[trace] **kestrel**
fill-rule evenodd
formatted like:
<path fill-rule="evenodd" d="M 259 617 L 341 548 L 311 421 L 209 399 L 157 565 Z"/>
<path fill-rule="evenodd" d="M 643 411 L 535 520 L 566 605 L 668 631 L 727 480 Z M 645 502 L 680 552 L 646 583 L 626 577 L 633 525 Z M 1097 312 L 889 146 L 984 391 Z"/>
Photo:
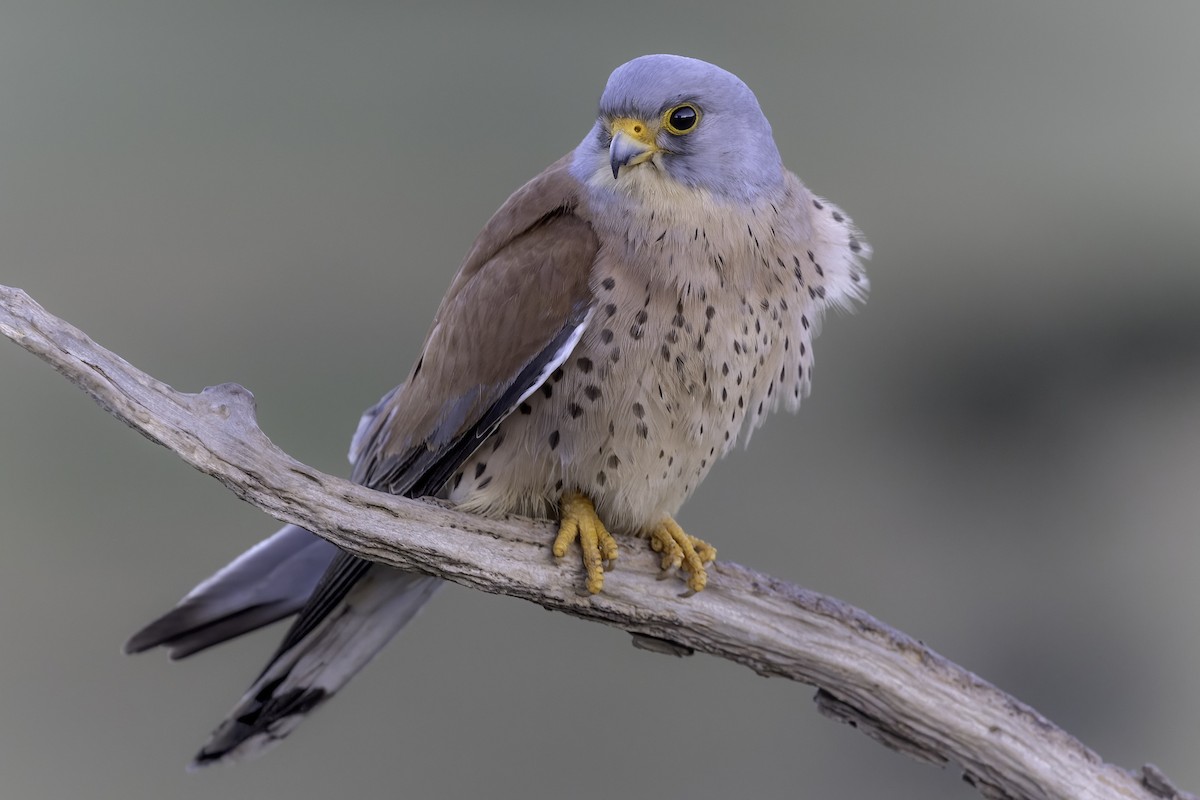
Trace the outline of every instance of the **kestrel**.
<path fill-rule="evenodd" d="M 589 592 L 596 593 L 619 550 L 612 533 L 646 537 L 666 568 L 680 568 L 692 593 L 704 589 L 714 548 L 684 532 L 672 517 L 720 458 L 781 405 L 794 410 L 810 388 L 813 339 L 825 308 L 864 299 L 869 284 L 860 264 L 870 251 L 847 216 L 785 169 L 756 97 L 739 78 L 709 63 L 677 56 L 651 54 L 615 69 L 601 97 L 596 121 L 579 146 L 514 193 L 485 225 L 446 294 L 408 378 L 365 414 L 351 445 L 352 479 L 368 487 L 408 497 L 437 496 L 480 515 L 513 513 L 560 520 L 553 553 L 561 559 L 579 543 Z M 163 645 L 179 658 L 287 616 L 299 614 L 266 669 L 196 757 L 195 766 L 254 755 L 286 736 L 310 711 L 329 698 L 406 624 L 440 585 L 436 579 L 359 559 L 290 524 L 196 587 L 174 609 L 129 639 L 128 653 Z"/>

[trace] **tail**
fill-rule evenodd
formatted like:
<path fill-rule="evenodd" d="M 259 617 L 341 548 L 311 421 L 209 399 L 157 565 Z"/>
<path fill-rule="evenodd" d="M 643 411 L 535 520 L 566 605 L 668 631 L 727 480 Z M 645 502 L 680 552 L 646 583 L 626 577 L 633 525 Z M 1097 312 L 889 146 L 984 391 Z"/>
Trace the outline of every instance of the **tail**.
<path fill-rule="evenodd" d="M 196 756 L 189 769 L 255 757 L 286 737 L 309 713 L 334 694 L 407 624 L 443 582 L 437 579 L 354 558 L 302 528 L 289 524 L 192 589 L 173 609 L 132 636 L 123 647 L 128 654 L 164 646 L 173 659 L 180 659 L 291 615 L 301 613 L 266 668 Z M 336 591 L 338 582 L 347 586 L 344 592 Z M 327 603 L 309 603 L 323 597 Z"/>
<path fill-rule="evenodd" d="M 124 652 L 131 654 L 162 646 L 167 648 L 172 659 L 182 658 L 294 614 L 301 609 L 313 592 L 320 579 L 339 551 L 334 545 L 295 525 L 288 525 L 243 554 L 192 590 L 170 611 L 133 635 L 124 645 Z"/>
<path fill-rule="evenodd" d="M 160 646 L 168 648 L 171 659 L 183 658 L 296 613 L 304 607 L 339 552 L 338 547 L 295 525 L 286 525 L 272 536 L 256 545 L 190 591 L 172 610 L 133 635 L 123 646 L 128 655 Z M 351 442 L 348 458 L 353 466 L 366 444 L 367 432 L 385 404 L 404 387 L 401 383 L 363 413 Z"/>
<path fill-rule="evenodd" d="M 191 768 L 256 756 L 286 736 L 307 714 L 338 691 L 416 614 L 442 582 L 436 579 L 356 559 L 301 527 L 289 524 L 195 587 L 176 607 L 132 636 L 123 647 L 126 653 L 137 653 L 159 646 L 167 647 L 172 660 L 185 657 L 296 613 L 300 614 L 271 661 L 193 761 Z M 402 384 L 365 412 L 352 441 L 349 456 L 353 464 L 363 449 L 370 424 Z"/>
<path fill-rule="evenodd" d="M 332 696 L 406 625 L 442 583 L 439 579 L 370 562 L 334 611 L 326 615 L 311 629 L 296 636 L 297 628 L 293 627 L 280 650 L 196 756 L 189 769 L 255 757 L 286 737 L 310 712 Z"/>

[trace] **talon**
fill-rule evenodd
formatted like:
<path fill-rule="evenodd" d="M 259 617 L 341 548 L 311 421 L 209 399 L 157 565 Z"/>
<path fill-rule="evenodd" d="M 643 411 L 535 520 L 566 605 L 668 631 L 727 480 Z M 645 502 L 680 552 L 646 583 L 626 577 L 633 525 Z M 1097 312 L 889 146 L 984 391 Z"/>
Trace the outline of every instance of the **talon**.
<path fill-rule="evenodd" d="M 560 504 L 560 528 L 551 550 L 557 558 L 565 557 L 570 544 L 578 539 L 587 576 L 586 587 L 588 594 L 598 594 L 603 586 L 605 569 L 611 569 L 618 555 L 618 548 L 616 542 L 596 514 L 593 502 L 585 495 L 577 491 L 568 491 L 563 493 Z"/>
<path fill-rule="evenodd" d="M 681 568 L 690 575 L 686 581 L 689 591 L 680 596 L 686 597 L 704 589 L 707 582 L 707 573 L 704 565 L 715 560 L 717 550 L 706 542 L 685 533 L 673 519 L 667 517 L 650 532 L 651 549 L 662 554 L 661 567 L 664 571 L 674 568 Z"/>
<path fill-rule="evenodd" d="M 683 563 L 684 555 L 684 551 L 672 540 L 668 539 L 660 549 L 662 553 L 660 568 L 665 571 L 681 568 Z"/>

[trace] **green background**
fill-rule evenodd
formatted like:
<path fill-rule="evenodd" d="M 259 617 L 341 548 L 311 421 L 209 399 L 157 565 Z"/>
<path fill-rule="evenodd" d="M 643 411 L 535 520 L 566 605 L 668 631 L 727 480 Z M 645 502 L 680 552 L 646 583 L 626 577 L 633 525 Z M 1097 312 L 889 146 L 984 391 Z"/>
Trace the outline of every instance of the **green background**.
<path fill-rule="evenodd" d="M 815 392 L 797 417 L 780 416 L 718 468 L 681 514 L 684 527 L 717 543 L 723 556 L 859 605 L 1025 700 L 1123 767 L 1153 760 L 1185 788 L 1200 790 L 1200 110 L 1200 5 L 1194 2 L 1014 1 L 654 3 L 156 2 L 5 0 L 0 5 L 0 282 L 16 285 L 140 367 L 184 391 L 236 380 L 256 393 L 263 429 L 293 456 L 339 475 L 358 413 L 405 374 L 443 290 L 477 230 L 510 191 L 583 138 L 609 70 L 643 52 L 678 52 L 711 60 L 739 74 L 759 95 L 788 166 L 854 216 L 875 247 L 872 299 L 857 316 L 832 315 L 818 344 Z M 0 798 L 651 797 L 975 797 L 954 772 L 913 763 L 816 714 L 810 690 L 709 657 L 673 660 L 635 650 L 624 633 L 452 586 L 344 693 L 265 759 L 191 776 L 182 767 L 261 666 L 280 630 L 171 666 L 162 655 L 120 656 L 123 638 L 275 524 L 109 417 L 39 361 L 4 343 L 0 360 Z"/>

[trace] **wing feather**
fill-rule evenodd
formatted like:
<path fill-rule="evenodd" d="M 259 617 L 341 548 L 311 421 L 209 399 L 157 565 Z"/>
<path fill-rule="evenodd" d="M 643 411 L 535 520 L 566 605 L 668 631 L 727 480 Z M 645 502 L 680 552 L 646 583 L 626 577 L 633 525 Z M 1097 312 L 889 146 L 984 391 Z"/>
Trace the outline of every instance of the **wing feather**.
<path fill-rule="evenodd" d="M 420 355 L 406 382 L 378 405 L 357 433 L 352 450 L 357 457 L 352 478 L 363 485 L 405 496 L 434 495 L 507 416 L 569 356 L 590 319 L 594 302 L 588 282 L 599 244 L 589 224 L 577 214 L 578 184 L 568 173 L 569 158 L 563 158 L 515 193 L 484 227 L 439 308 Z M 265 671 L 321 625 L 369 569 L 370 563 L 343 553 L 332 562 Z"/>
<path fill-rule="evenodd" d="M 388 401 L 368 433 L 353 476 L 359 483 L 398 494 L 408 494 L 419 481 L 422 493 L 436 492 L 436 480 L 421 480 L 427 470 L 453 452 L 460 464 L 472 451 L 463 442 L 482 439 L 547 375 L 546 364 L 564 359 L 563 344 L 577 341 L 593 301 L 588 281 L 599 243 L 587 222 L 575 215 L 573 205 L 559 202 L 477 266 L 469 260 L 452 285 L 437 314 L 421 354 L 403 389 Z M 491 251 L 477 243 L 472 253 Z M 443 481 L 453 469 L 438 469 Z"/>

